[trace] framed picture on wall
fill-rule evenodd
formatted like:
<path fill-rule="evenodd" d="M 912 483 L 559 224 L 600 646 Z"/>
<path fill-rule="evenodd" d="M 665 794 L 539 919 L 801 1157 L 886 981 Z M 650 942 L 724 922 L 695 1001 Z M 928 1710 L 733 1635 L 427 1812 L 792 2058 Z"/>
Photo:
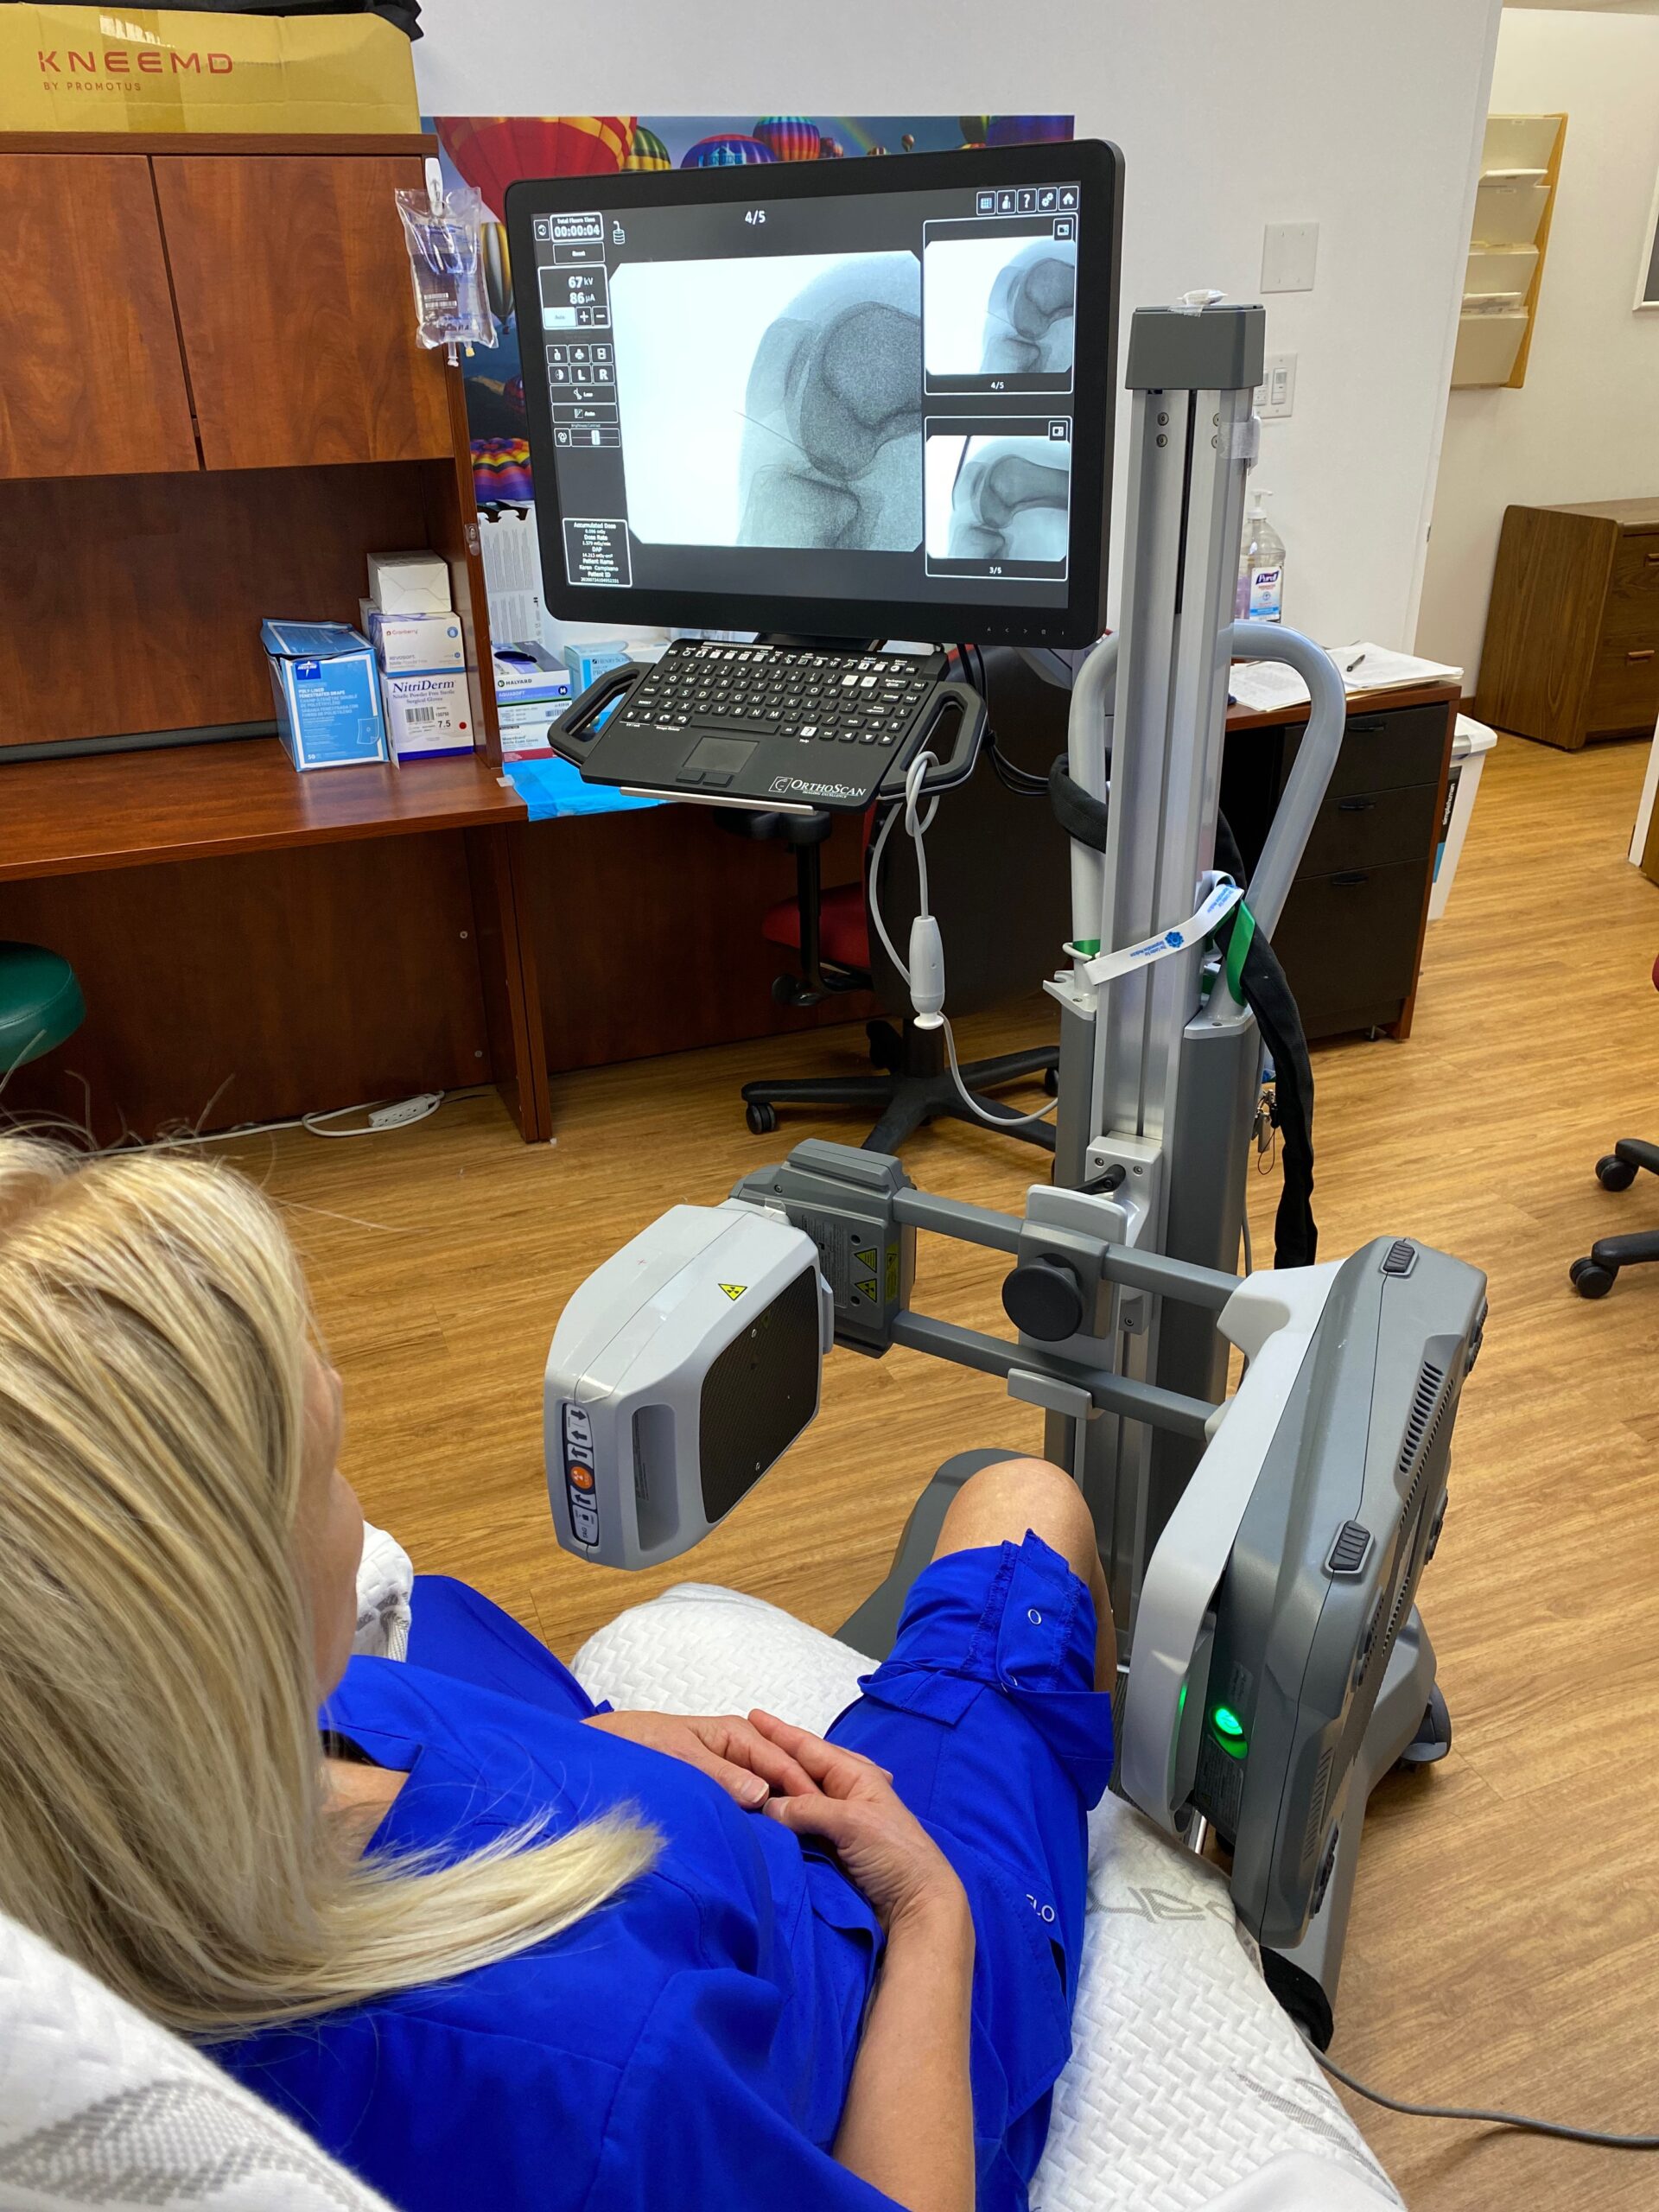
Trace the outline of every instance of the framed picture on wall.
<path fill-rule="evenodd" d="M 1634 306 L 1637 309 L 1659 309 L 1659 183 L 1656 182 L 1653 203 L 1644 236 L 1644 246 Z"/>

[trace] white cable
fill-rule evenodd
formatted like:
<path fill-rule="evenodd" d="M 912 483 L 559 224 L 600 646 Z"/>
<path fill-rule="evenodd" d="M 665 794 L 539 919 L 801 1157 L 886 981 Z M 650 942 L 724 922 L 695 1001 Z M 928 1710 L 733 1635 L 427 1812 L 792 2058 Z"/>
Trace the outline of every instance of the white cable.
<path fill-rule="evenodd" d="M 299 1128 L 317 1137 L 329 1139 L 384 1135 L 389 1128 L 410 1126 L 436 1111 L 448 1093 L 416 1094 L 431 1100 L 421 1111 L 388 1123 L 370 1122 L 355 1128 L 334 1129 L 320 1125 L 351 1114 L 383 1112 L 388 1105 L 402 1105 L 404 1101 L 372 1101 L 323 1112 L 233 1127 L 208 1132 L 175 1128 L 162 1128 L 150 1141 L 123 1140 L 112 1145 L 95 1148 L 86 1156 L 102 1157 L 142 1150 L 164 1151 L 248 1138 Z"/>
<path fill-rule="evenodd" d="M 920 784 L 928 766 L 935 764 L 935 756 L 925 750 L 913 760 L 906 774 L 903 811 L 906 827 L 916 850 L 919 893 L 918 912 L 925 917 L 929 913 L 925 836 L 937 812 L 938 797 L 934 797 L 923 817 L 918 804 Z M 1046 1121 L 1057 1111 L 1059 1101 L 1028 1115 L 989 1110 L 970 1094 L 960 1071 L 951 1021 L 942 1016 L 949 1065 L 955 1086 L 969 1111 L 982 1123 L 993 1128 L 1011 1128 Z M 901 810 L 895 804 L 882 823 L 872 850 L 868 883 L 868 905 L 878 938 L 908 990 L 912 981 L 909 967 L 899 956 L 884 922 L 880 904 L 880 873 L 888 836 Z"/>

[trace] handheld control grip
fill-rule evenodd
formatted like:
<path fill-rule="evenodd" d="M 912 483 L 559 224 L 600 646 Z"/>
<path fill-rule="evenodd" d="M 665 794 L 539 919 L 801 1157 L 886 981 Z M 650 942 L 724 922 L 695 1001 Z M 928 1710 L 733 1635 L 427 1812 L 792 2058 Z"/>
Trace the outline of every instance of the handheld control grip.
<path fill-rule="evenodd" d="M 921 749 L 934 751 L 937 765 L 928 770 L 919 788 L 922 797 L 945 791 L 964 783 L 973 772 L 988 725 L 987 702 L 973 686 L 960 681 L 938 684 L 917 735 L 890 764 L 877 790 L 878 799 L 903 797 L 907 767 Z M 941 757 L 938 750 L 941 743 L 949 741 L 950 750 Z"/>
<path fill-rule="evenodd" d="M 590 755 L 613 712 L 648 671 L 645 664 L 630 662 L 600 677 L 573 701 L 559 721 L 550 728 L 548 741 L 555 753 L 581 769 Z"/>

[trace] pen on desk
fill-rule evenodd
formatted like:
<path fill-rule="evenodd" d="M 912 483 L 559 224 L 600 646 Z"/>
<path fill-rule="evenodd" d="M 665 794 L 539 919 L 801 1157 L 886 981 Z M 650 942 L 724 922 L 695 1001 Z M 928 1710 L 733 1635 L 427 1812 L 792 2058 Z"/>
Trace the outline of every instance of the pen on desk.
<path fill-rule="evenodd" d="M 1361 664 L 1366 657 L 1363 651 L 1351 660 L 1344 664 L 1344 674 L 1351 673 Z"/>

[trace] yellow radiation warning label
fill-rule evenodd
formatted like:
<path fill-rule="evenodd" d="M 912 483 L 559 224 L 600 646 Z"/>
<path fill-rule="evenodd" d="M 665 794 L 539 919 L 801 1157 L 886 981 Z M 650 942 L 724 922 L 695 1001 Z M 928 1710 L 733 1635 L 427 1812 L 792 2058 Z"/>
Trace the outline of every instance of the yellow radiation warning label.
<path fill-rule="evenodd" d="M 734 1301 L 746 1293 L 747 1286 L 735 1283 L 723 1282 L 717 1287 L 729 1300 Z"/>
<path fill-rule="evenodd" d="M 877 1253 L 873 1248 L 856 1251 L 855 1255 L 855 1260 L 857 1266 L 868 1272 L 874 1273 L 877 1265 Z"/>

